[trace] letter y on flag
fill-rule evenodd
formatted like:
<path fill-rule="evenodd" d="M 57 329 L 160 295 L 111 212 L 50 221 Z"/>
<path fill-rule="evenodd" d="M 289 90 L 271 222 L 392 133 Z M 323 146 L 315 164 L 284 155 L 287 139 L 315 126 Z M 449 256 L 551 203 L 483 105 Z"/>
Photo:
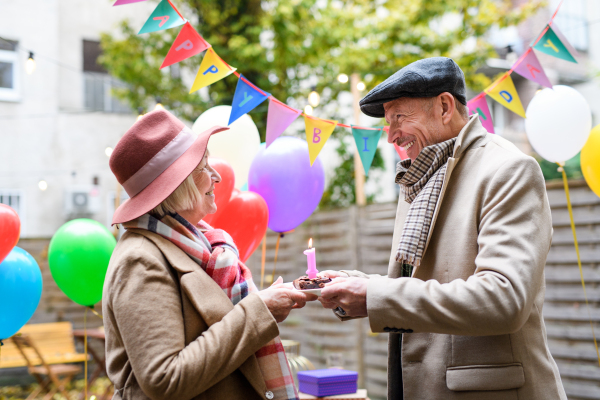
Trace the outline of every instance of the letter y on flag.
<path fill-rule="evenodd" d="M 250 83 L 247 79 L 240 75 L 234 96 L 232 104 L 231 112 L 228 124 L 228 126 L 243 115 L 249 112 L 260 104 L 270 96 L 270 94 L 260 90 L 254 85 Z"/>

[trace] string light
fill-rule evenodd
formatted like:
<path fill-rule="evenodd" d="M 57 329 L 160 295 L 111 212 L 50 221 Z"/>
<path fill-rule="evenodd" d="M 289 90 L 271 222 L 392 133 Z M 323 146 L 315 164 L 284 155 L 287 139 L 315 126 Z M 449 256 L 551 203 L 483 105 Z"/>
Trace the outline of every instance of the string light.
<path fill-rule="evenodd" d="M 304 113 L 307 115 L 312 115 L 313 111 L 313 107 L 310 105 L 306 105 L 304 109 Z"/>
<path fill-rule="evenodd" d="M 107 157 L 110 157 L 112 155 L 113 149 L 112 147 L 108 147 L 105 149 L 105 153 Z"/>
<path fill-rule="evenodd" d="M 349 79 L 348 75 L 342 73 L 338 75 L 337 80 L 341 83 L 347 83 Z"/>
<path fill-rule="evenodd" d="M 309 104 L 313 107 L 317 107 L 319 104 L 320 100 L 320 96 L 318 92 L 317 93 L 315 89 L 313 89 L 313 91 L 309 94 L 308 99 Z"/>
<path fill-rule="evenodd" d="M 48 185 L 46 181 L 44 180 L 40 180 L 38 184 L 38 186 L 41 191 L 45 191 L 48 187 Z"/>
<path fill-rule="evenodd" d="M 165 109 L 163 105 L 161 103 L 161 98 L 157 96 L 155 99 L 156 103 L 154 110 L 163 110 Z"/>
<path fill-rule="evenodd" d="M 356 87 L 357 87 L 357 90 L 361 91 L 365 90 L 366 86 L 363 82 L 359 82 Z"/>
<path fill-rule="evenodd" d="M 36 65 L 34 58 L 34 54 L 33 52 L 29 52 L 29 57 L 26 62 L 25 65 L 25 69 L 27 74 L 30 75 L 35 71 Z"/>

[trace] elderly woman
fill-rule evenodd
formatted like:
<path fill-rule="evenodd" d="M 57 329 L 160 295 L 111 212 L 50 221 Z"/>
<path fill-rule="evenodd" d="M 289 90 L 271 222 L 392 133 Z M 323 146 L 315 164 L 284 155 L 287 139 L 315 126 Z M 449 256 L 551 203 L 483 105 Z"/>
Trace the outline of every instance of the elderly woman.
<path fill-rule="evenodd" d="M 114 212 L 113 223 L 123 225 L 126 229 L 112 256 L 104 284 L 103 307 L 106 336 L 106 360 L 108 374 L 116 389 L 113 399 L 135 400 L 148 399 L 184 400 L 189 399 L 297 399 L 297 394 L 278 333 L 277 323 L 285 319 L 292 308 L 300 308 L 317 297 L 283 288 L 280 279 L 272 287 L 259 292 L 254 284 L 249 270 L 238 258 L 238 252 L 232 239 L 226 232 L 212 228 L 201 221 L 203 217 L 216 211 L 214 185 L 220 181 L 220 175 L 207 163 L 207 144 L 211 135 L 228 128 L 215 127 L 195 137 L 183 123 L 164 110 L 149 113 L 131 127 L 117 145 L 110 159 L 110 168 L 130 197 Z"/>

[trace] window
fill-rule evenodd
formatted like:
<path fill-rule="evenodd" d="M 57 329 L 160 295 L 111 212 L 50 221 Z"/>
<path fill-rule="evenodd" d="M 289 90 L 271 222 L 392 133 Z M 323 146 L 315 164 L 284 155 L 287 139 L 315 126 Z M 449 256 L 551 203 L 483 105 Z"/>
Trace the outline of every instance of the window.
<path fill-rule="evenodd" d="M 9 40 L 0 39 L 0 101 L 20 101 L 20 72 L 17 47 L 18 47 L 18 42 Z"/>
<path fill-rule="evenodd" d="M 24 232 L 25 230 L 25 218 L 24 201 L 22 193 L 20 190 L 14 190 L 0 189 L 0 204 L 4 204 L 9 206 L 15 210 L 19 216 L 21 224 L 21 237 L 25 236 Z"/>
<path fill-rule="evenodd" d="M 97 63 L 97 59 L 102 53 L 100 43 L 96 41 L 83 40 L 84 100 L 84 107 L 91 111 L 97 111 L 127 113 L 131 112 L 130 108 L 116 99 L 111 94 L 111 89 L 117 87 L 126 87 L 123 83 L 109 75 L 102 65 Z"/>

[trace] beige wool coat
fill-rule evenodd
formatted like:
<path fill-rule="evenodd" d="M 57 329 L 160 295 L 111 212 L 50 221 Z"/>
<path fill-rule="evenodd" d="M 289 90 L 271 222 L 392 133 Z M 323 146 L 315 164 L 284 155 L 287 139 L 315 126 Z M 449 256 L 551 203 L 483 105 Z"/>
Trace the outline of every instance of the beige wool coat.
<path fill-rule="evenodd" d="M 393 238 L 392 253 L 387 277 L 371 276 L 367 288 L 368 317 L 372 332 L 389 332 L 388 399 L 416 400 L 567 400 L 556 364 L 549 352 L 542 312 L 545 288 L 544 267 L 552 236 L 551 214 L 542 174 L 537 162 L 500 137 L 486 132 L 477 117 L 473 116 L 458 135 L 453 155 L 450 159 L 421 264 L 414 270 L 411 278 L 401 278 L 401 266 L 394 260 L 409 205 L 400 194 Z M 349 275 L 365 276 L 350 270 Z"/>
<path fill-rule="evenodd" d="M 272 399 L 272 394 L 267 389 L 254 353 L 279 334 L 277 323 L 260 297 L 253 293 L 234 306 L 224 292 L 204 270 L 176 245 L 156 234 L 143 230 L 129 230 L 121 238 L 111 258 L 103 290 L 103 310 L 106 335 L 106 365 L 109 377 L 115 386 L 114 400 L 175 400 Z"/>

